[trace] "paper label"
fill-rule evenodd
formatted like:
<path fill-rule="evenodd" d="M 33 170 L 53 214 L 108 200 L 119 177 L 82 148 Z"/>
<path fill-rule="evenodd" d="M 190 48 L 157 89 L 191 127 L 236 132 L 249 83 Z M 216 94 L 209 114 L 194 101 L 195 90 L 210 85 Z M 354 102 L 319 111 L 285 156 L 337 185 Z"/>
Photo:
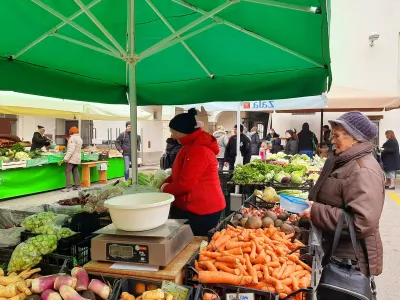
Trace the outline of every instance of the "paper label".
<path fill-rule="evenodd" d="M 234 293 L 227 293 L 226 296 L 226 300 L 254 300 L 254 294 L 252 293 L 238 293 L 240 294 Z"/>
<path fill-rule="evenodd" d="M 208 242 L 204 240 L 203 240 L 200 245 L 200 252 L 204 250 L 208 245 Z"/>
<path fill-rule="evenodd" d="M 174 300 L 186 300 L 189 292 L 189 289 L 182 286 L 169 281 L 163 281 L 161 289 L 167 294 L 171 294 L 174 298 Z"/>

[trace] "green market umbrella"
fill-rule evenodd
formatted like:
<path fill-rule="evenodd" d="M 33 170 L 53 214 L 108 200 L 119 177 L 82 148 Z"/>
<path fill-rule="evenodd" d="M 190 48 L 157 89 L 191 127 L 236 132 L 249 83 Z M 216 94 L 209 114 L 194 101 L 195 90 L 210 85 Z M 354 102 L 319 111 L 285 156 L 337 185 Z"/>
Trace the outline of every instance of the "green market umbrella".
<path fill-rule="evenodd" d="M 127 91 L 131 96 L 131 119 L 136 120 L 136 105 L 173 105 L 219 101 L 235 101 L 291 98 L 322 94 L 330 83 L 330 65 L 326 0 L 157 0 L 1 0 L 0 5 L 0 89 L 51 97 L 107 103 L 126 103 Z"/>

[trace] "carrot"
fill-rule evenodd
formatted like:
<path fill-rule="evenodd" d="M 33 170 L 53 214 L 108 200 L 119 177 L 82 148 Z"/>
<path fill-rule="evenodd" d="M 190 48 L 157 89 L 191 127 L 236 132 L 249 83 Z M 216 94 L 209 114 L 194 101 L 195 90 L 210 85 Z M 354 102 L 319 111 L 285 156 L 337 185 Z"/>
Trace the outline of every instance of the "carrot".
<path fill-rule="evenodd" d="M 293 269 L 291 265 L 287 265 L 287 266 L 283 273 L 282 274 L 281 279 L 285 279 L 285 278 L 289 277 L 289 276 L 291 273 Z"/>
<path fill-rule="evenodd" d="M 249 257 L 250 257 L 250 261 L 254 260 L 256 256 L 256 246 L 253 240 L 251 243 L 251 253 Z"/>
<path fill-rule="evenodd" d="M 225 246 L 226 250 L 228 250 L 241 247 L 242 248 L 251 247 L 251 242 L 235 242 L 230 241 L 226 242 Z"/>
<path fill-rule="evenodd" d="M 214 243 L 214 249 L 220 249 L 228 240 L 229 242 L 230 236 L 226 234 L 222 235 L 221 233 L 221 235 Z"/>
<path fill-rule="evenodd" d="M 310 273 L 306 270 L 302 270 L 304 271 L 298 271 L 298 273 L 296 272 L 292 274 L 296 274 L 295 276 L 299 279 L 304 278 L 302 277 L 308 276 L 306 275 Z"/>
<path fill-rule="evenodd" d="M 291 278 L 287 278 L 283 280 L 281 280 L 281 282 L 282 284 L 288 286 L 292 284 L 292 279 Z"/>
<path fill-rule="evenodd" d="M 222 233 L 218 231 L 213 235 L 212 240 L 212 241 L 216 241 L 220 236 L 221 234 Z"/>
<path fill-rule="evenodd" d="M 223 255 L 218 258 L 225 256 L 226 257 L 232 257 L 238 259 L 240 263 L 244 264 L 245 263 L 245 259 L 240 255 L 233 255 L 225 251 L 220 252 L 223 253 L 221 254 Z"/>
<path fill-rule="evenodd" d="M 251 247 L 245 247 L 247 248 L 242 248 L 242 252 L 245 253 L 251 253 L 252 250 Z"/>
<path fill-rule="evenodd" d="M 266 291 L 271 293 L 275 293 L 276 291 L 274 287 L 270 285 L 267 284 L 267 286 L 262 288 L 263 291 Z"/>
<path fill-rule="evenodd" d="M 197 260 L 195 260 L 195 269 L 198 273 L 201 269 L 202 270 L 199 266 L 199 264 Z"/>
<path fill-rule="evenodd" d="M 264 282 L 260 282 L 256 284 L 252 284 L 248 285 L 249 288 L 261 290 L 265 287 L 266 287 L 267 283 Z"/>
<path fill-rule="evenodd" d="M 222 262 L 228 263 L 232 263 L 236 265 L 236 264 L 240 263 L 239 257 L 238 259 L 236 256 L 219 256 L 218 258 L 217 256 L 217 261 Z"/>
<path fill-rule="evenodd" d="M 251 283 L 252 281 L 252 277 L 250 276 L 239 276 L 233 275 L 229 273 L 223 272 L 216 272 L 206 271 L 203 271 L 199 272 L 199 282 L 205 284 L 209 283 L 218 284 L 229 284 L 238 286 L 241 285 L 247 285 Z"/>
<path fill-rule="evenodd" d="M 241 271 L 240 273 L 239 269 L 231 268 L 227 267 L 224 263 L 216 262 L 215 265 L 216 269 L 235 275 L 240 275 Z"/>
<path fill-rule="evenodd" d="M 268 268 L 269 267 L 265 266 L 263 268 L 264 277 L 264 281 L 268 282 L 269 272 Z"/>
<path fill-rule="evenodd" d="M 267 263 L 266 266 L 276 268 L 280 267 L 280 266 L 279 262 L 269 262 L 271 263 Z"/>
<path fill-rule="evenodd" d="M 215 258 L 222 255 L 221 253 L 217 252 L 206 251 L 202 251 L 200 254 L 211 258 Z"/>
<path fill-rule="evenodd" d="M 292 274 L 291 273 L 290 277 L 292 281 L 292 286 L 294 291 L 297 291 L 299 288 L 299 282 L 297 278 Z"/>
<path fill-rule="evenodd" d="M 288 295 L 285 293 L 279 293 L 279 298 L 282 299 L 286 299 Z"/>
<path fill-rule="evenodd" d="M 240 262 L 239 264 L 238 262 L 237 267 L 241 273 L 241 275 L 248 276 L 249 276 L 249 275 L 242 264 Z"/>
<path fill-rule="evenodd" d="M 253 264 L 253 269 L 257 271 L 260 271 L 262 266 L 261 264 L 255 264 L 254 266 Z"/>
<path fill-rule="evenodd" d="M 213 264 L 218 265 L 216 264 L 220 265 L 224 265 L 229 268 L 234 269 L 238 266 L 237 265 L 233 263 L 220 262 L 216 262 Z"/>
<path fill-rule="evenodd" d="M 296 265 L 295 270 L 296 271 L 300 271 L 305 269 L 300 265 Z"/>
<path fill-rule="evenodd" d="M 281 293 L 284 292 L 285 288 L 284 288 L 282 283 L 278 280 L 271 276 L 269 276 L 267 280 L 267 283 L 269 283 L 273 285 L 274 285 L 275 289 L 277 293 Z"/>
<path fill-rule="evenodd" d="M 207 256 L 205 256 L 201 254 L 199 256 L 199 261 L 215 261 L 215 259 Z"/>
<path fill-rule="evenodd" d="M 258 279 L 261 280 L 263 279 L 263 273 L 260 271 L 256 271 Z"/>
<path fill-rule="evenodd" d="M 203 269 L 205 269 L 209 271 L 217 271 L 217 268 L 216 267 L 212 262 L 208 261 L 201 261 L 203 262 L 199 262 L 199 267 Z"/>
<path fill-rule="evenodd" d="M 285 235 L 285 237 L 284 238 L 288 240 L 292 238 L 294 235 L 294 233 L 292 233 Z"/>
<path fill-rule="evenodd" d="M 265 252 L 261 252 L 263 253 L 260 253 L 258 257 L 254 260 L 252 261 L 254 265 L 255 264 L 261 264 L 265 263 L 267 259 L 266 256 Z M 263 249 L 262 251 L 264 251 Z"/>
<path fill-rule="evenodd" d="M 210 293 L 204 293 L 203 298 L 203 300 L 215 300 L 219 298 L 214 294 Z"/>
<path fill-rule="evenodd" d="M 245 265 L 246 263 L 247 270 L 249 274 L 252 278 L 252 283 L 258 283 L 258 277 L 256 272 L 253 268 L 251 264 L 249 255 L 247 253 L 243 256 L 245 256 L 245 261 L 246 259 Z"/>
<path fill-rule="evenodd" d="M 299 282 L 299 288 L 306 288 L 311 285 L 309 284 L 311 283 L 309 279 L 306 277 L 304 277 L 300 279 Z"/>
<path fill-rule="evenodd" d="M 224 251 L 232 255 L 243 255 L 242 248 L 238 247 L 239 248 L 235 248 L 228 250 Z"/>

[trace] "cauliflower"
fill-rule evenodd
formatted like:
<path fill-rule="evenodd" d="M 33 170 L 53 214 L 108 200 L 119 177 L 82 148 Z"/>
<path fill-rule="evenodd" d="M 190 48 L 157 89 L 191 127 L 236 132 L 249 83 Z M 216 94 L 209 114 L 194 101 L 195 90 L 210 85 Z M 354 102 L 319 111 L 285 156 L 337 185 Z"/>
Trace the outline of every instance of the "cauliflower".
<path fill-rule="evenodd" d="M 277 198 L 279 198 L 279 197 L 276 192 L 274 188 L 270 187 L 268 187 L 264 189 L 263 196 L 262 195 L 263 200 L 270 203 L 274 203 L 277 202 Z"/>

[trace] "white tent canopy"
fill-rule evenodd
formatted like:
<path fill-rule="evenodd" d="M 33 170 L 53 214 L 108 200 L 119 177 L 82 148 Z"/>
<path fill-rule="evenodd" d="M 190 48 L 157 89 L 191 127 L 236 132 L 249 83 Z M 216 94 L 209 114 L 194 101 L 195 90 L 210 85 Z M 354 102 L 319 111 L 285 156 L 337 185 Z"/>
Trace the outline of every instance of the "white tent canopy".
<path fill-rule="evenodd" d="M 353 88 L 341 86 L 332 86 L 332 87 L 328 94 L 328 109 L 366 109 L 371 108 L 369 109 L 400 108 L 400 96 L 373 91 Z"/>
<path fill-rule="evenodd" d="M 18 93 L 10 91 L 0 91 L 0 114 L 26 115 L 33 116 L 39 116 L 51 118 L 71 119 L 90 120 L 130 120 L 130 114 L 129 105 L 121 105 L 103 104 L 77 101 L 54 98 Z M 138 108 L 138 120 L 152 120 L 154 116 L 150 113 Z"/>

